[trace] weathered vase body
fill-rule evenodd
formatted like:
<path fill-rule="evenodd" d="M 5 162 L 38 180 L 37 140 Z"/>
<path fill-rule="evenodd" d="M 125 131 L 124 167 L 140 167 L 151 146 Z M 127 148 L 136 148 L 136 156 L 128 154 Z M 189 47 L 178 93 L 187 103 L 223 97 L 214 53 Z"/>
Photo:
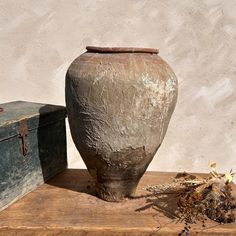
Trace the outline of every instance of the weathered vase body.
<path fill-rule="evenodd" d="M 67 72 L 66 79 L 66 102 L 69 122 L 73 140 L 96 184 L 96 190 L 99 197 L 108 201 L 120 201 L 126 197 L 133 196 L 138 183 L 161 144 L 164 137 L 172 114 L 175 107 L 177 96 L 177 79 L 174 73 L 167 63 L 158 56 L 158 51 L 154 49 L 134 48 L 109 48 L 87 47 L 87 52 L 78 57 L 70 66 Z"/>

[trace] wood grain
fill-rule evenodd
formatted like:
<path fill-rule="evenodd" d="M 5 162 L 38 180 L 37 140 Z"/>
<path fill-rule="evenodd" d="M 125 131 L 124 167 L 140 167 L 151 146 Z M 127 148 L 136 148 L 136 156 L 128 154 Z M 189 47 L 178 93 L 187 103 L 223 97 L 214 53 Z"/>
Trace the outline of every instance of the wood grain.
<path fill-rule="evenodd" d="M 91 236 L 96 235 L 114 235 L 112 236 L 129 235 L 133 236 L 150 235 L 155 236 L 160 235 L 177 236 L 183 227 L 183 223 L 178 223 L 171 211 L 175 205 L 175 199 L 170 196 L 165 198 L 161 198 L 157 201 L 151 196 L 147 196 L 147 193 L 142 188 L 146 185 L 169 182 L 174 173 L 147 172 L 141 180 L 137 190 L 136 197 L 119 203 L 106 202 L 97 198 L 95 195 L 92 181 L 86 170 L 69 169 L 52 179 L 46 184 L 43 185 L 0 213 L 0 236 L 13 235 L 28 235 L 32 236 L 37 235 L 87 235 Z M 199 224 L 192 227 L 191 231 L 191 235 L 223 235 L 236 235 L 236 224 L 220 225 L 208 220 L 207 227 L 203 228 Z M 154 203 L 159 206 L 157 210 L 150 206 Z M 235 185 L 234 192 L 236 192 Z"/>

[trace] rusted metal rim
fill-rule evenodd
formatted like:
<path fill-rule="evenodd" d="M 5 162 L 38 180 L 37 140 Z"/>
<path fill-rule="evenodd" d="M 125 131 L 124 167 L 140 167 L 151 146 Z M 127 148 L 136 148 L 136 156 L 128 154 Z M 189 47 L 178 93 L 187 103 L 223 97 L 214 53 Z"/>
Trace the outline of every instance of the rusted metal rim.
<path fill-rule="evenodd" d="M 144 48 L 126 47 L 101 47 L 91 46 L 87 46 L 86 49 L 89 52 L 109 53 L 145 53 L 158 54 L 159 52 L 159 50 L 158 49 L 148 48 Z"/>

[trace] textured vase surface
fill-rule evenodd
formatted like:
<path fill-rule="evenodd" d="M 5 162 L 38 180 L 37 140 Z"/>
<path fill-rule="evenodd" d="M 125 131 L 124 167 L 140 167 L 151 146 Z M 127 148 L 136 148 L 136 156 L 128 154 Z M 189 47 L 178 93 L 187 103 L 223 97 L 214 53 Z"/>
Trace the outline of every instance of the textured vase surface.
<path fill-rule="evenodd" d="M 116 48 L 86 47 L 87 51 L 72 62 L 67 72 L 66 79 L 66 104 L 71 133 L 74 142 L 90 173 L 94 179 L 97 193 L 100 198 L 109 201 L 120 201 L 126 197 L 130 197 L 134 195 L 138 183 L 161 144 L 165 135 L 167 128 L 177 100 L 177 79 L 174 73 L 170 67 L 158 54 L 158 50 L 146 48 Z"/>

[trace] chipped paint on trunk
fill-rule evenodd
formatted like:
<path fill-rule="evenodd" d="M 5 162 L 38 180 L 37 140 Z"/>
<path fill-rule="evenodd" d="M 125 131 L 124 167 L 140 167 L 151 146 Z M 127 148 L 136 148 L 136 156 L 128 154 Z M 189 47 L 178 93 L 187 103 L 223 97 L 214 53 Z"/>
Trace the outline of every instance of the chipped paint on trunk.
<path fill-rule="evenodd" d="M 55 175 L 64 170 L 67 166 L 66 142 L 65 123 L 65 107 L 44 104 L 40 104 L 25 102 L 14 102 L 2 104 L 0 106 L 4 108 L 4 112 L 0 116 L 0 200 L 0 210 L 5 208 L 31 191 Z M 22 141 L 19 136 L 20 130 L 20 124 L 24 120 L 27 130 L 25 140 L 27 147 L 27 152 L 24 156 L 21 151 L 22 145 Z"/>

